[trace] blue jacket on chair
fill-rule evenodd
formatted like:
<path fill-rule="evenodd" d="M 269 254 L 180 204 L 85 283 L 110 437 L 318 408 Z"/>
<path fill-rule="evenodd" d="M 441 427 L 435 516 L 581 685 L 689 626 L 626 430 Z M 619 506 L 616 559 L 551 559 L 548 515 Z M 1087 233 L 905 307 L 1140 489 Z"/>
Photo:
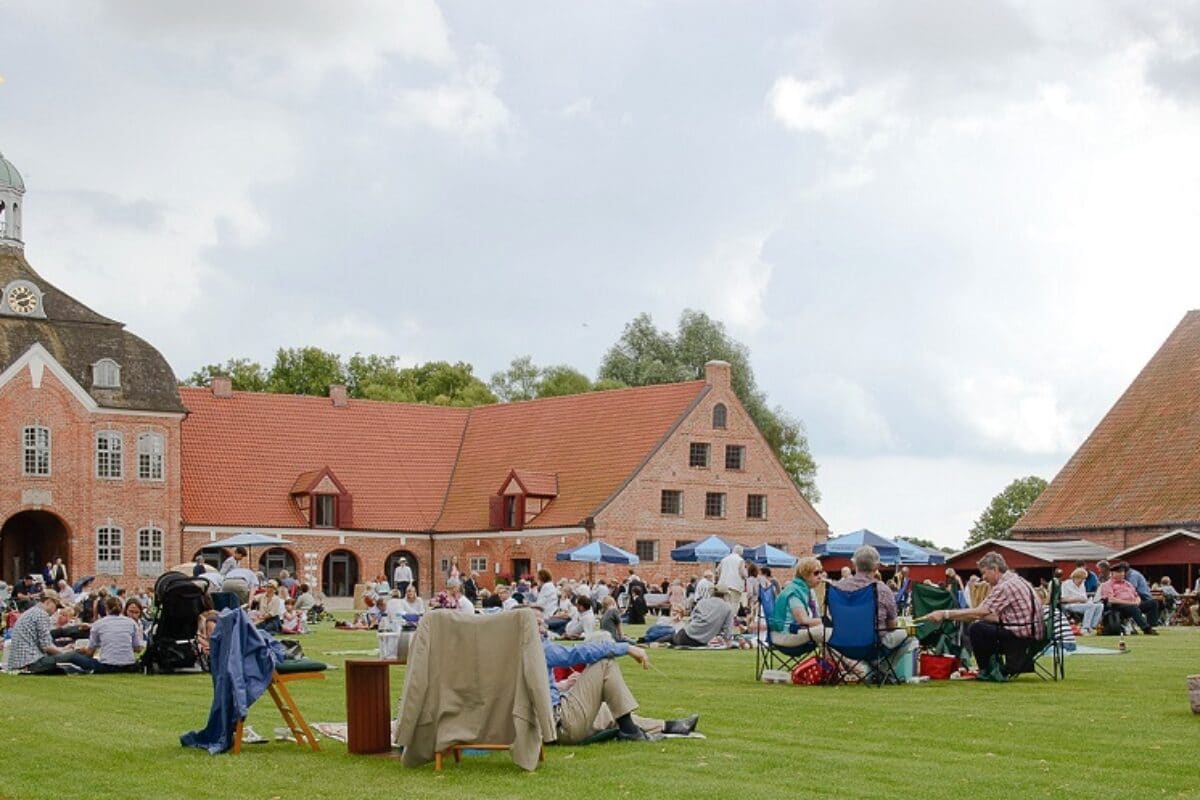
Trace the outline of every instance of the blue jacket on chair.
<path fill-rule="evenodd" d="M 213 685 L 213 699 L 206 728 L 181 735 L 181 745 L 206 749 L 211 755 L 231 749 L 237 722 L 245 718 L 251 705 L 266 691 L 271 682 L 276 665 L 284 660 L 284 651 L 281 644 L 255 627 L 244 611 L 239 608 L 221 610 L 216 628 L 211 637 L 210 667 Z"/>

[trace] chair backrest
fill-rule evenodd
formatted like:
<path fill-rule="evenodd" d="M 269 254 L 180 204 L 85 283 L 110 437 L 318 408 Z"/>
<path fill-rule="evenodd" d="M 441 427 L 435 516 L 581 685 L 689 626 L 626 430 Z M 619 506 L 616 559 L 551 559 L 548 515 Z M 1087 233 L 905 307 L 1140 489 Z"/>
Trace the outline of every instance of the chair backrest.
<path fill-rule="evenodd" d="M 921 583 L 912 586 L 912 616 L 924 616 L 936 610 L 948 610 L 957 608 L 957 600 L 954 592 L 939 587 Z M 957 631 L 956 623 L 949 621 L 939 623 L 923 622 L 917 626 L 917 636 L 923 643 L 938 633 L 951 636 Z"/>
<path fill-rule="evenodd" d="M 773 639 L 770 627 L 770 623 L 774 610 L 776 598 L 771 586 L 764 587 L 759 587 L 757 594 L 758 598 L 760 618 L 762 628 L 765 632 L 766 640 L 769 645 L 773 645 Z"/>
<path fill-rule="evenodd" d="M 832 633 L 827 642 L 829 647 L 851 658 L 870 658 L 877 652 L 879 645 L 879 632 L 877 628 L 877 584 L 873 583 L 855 590 L 846 591 L 833 584 L 828 587 L 826 599 L 829 613 L 832 620 Z"/>

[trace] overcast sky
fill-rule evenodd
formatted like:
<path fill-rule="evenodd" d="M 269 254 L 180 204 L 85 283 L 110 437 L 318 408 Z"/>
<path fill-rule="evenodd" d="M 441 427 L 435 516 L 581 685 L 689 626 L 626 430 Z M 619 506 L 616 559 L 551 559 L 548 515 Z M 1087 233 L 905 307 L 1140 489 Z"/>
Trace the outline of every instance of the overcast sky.
<path fill-rule="evenodd" d="M 280 345 L 399 355 L 405 363 L 465 359 L 485 378 L 522 353 L 541 364 L 569 363 L 591 374 L 630 318 L 643 311 L 670 329 L 684 308 L 704 309 L 750 348 L 758 381 L 774 401 L 805 421 L 818 465 L 822 513 L 836 534 L 862 527 L 958 545 L 988 500 L 1016 476 L 1055 474 L 1200 295 L 1200 8 L 1197 4 L 936 2 L 722 3 L 452 3 L 331 0 L 0 3 L 0 150 L 26 177 L 26 255 L 45 278 L 157 345 L 181 377 L 203 364 L 243 355 L 268 363 Z"/>

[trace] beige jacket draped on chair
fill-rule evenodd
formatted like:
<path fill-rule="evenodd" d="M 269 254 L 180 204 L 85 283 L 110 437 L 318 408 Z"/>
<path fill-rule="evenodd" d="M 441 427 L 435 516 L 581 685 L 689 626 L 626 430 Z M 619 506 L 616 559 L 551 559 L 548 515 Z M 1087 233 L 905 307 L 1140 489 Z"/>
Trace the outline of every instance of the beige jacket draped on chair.
<path fill-rule="evenodd" d="M 401 762 L 408 767 L 433 761 L 434 754 L 462 743 L 511 744 L 512 761 L 528 771 L 536 768 L 542 743 L 556 739 L 545 658 L 533 612 L 525 608 L 491 614 L 471 615 L 440 609 L 423 616 L 410 646 L 405 680 L 394 729 L 395 742 L 405 748 Z"/>

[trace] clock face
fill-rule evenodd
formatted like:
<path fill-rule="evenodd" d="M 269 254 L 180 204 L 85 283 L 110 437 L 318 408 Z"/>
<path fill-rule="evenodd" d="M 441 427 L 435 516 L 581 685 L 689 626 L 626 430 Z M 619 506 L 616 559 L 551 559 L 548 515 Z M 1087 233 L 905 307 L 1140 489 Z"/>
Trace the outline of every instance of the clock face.
<path fill-rule="evenodd" d="M 27 286 L 16 286 L 9 293 L 7 301 L 10 308 L 13 312 L 20 314 L 31 314 L 37 309 L 38 303 L 38 298 L 35 292 Z"/>

